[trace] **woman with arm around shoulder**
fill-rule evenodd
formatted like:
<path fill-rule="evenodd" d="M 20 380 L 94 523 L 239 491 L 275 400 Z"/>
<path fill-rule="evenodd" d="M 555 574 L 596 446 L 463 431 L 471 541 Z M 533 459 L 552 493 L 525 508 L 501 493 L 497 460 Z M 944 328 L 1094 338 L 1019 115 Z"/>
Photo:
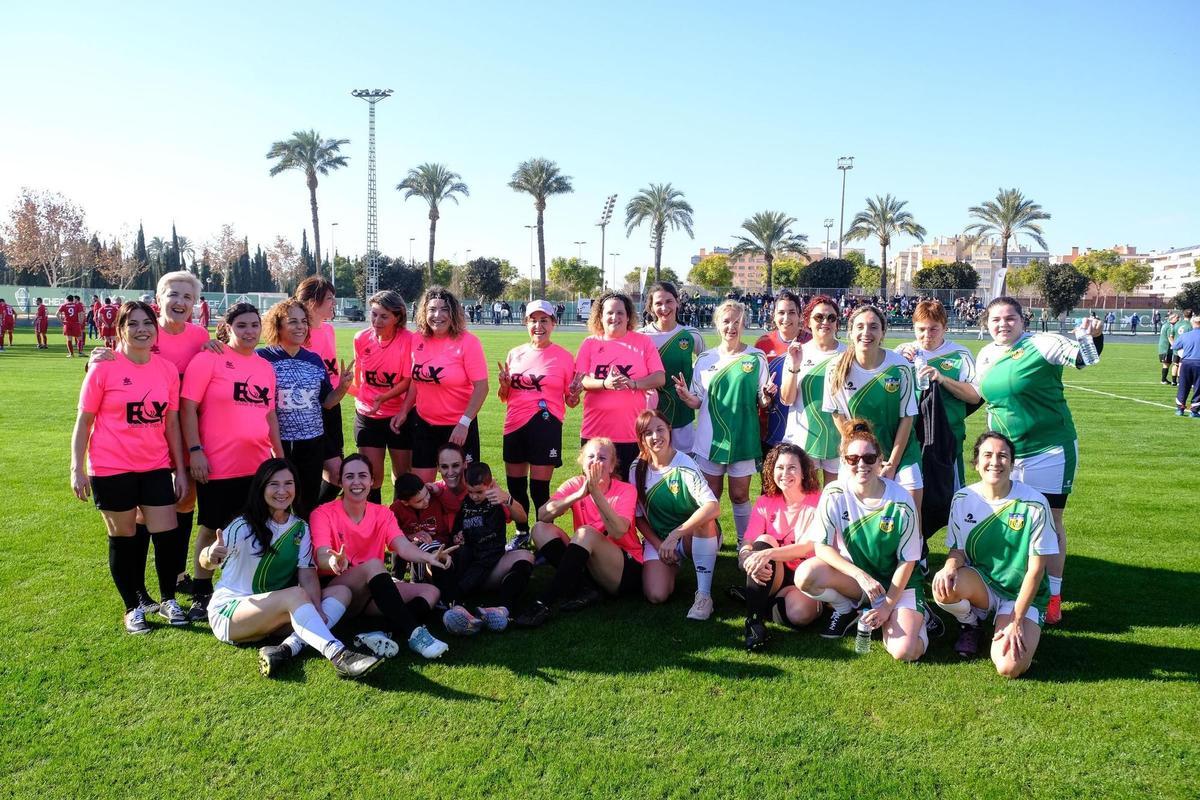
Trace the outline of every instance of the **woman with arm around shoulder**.
<path fill-rule="evenodd" d="M 837 304 L 830 296 L 817 295 L 805 305 L 802 315 L 803 323 L 813 336 L 807 341 L 792 340 L 786 351 L 787 358 L 782 367 L 779 399 L 789 410 L 785 438 L 800 447 L 822 469 L 824 485 L 837 479 L 839 464 L 838 448 L 840 436 L 831 413 L 822 410 L 824 387 L 828 365 L 847 348 L 837 337 L 839 314 Z"/>
<path fill-rule="evenodd" d="M 599 600 L 600 596 L 584 580 L 588 574 L 611 597 L 640 590 L 642 585 L 642 544 L 632 520 L 636 503 L 636 493 L 631 485 L 614 476 L 616 452 L 611 440 L 598 438 L 590 440 L 584 447 L 577 462 L 582 470 L 581 474 L 567 480 L 541 509 L 531 534 L 539 556 L 557 568 L 550 586 L 515 620 L 519 627 L 539 627 L 548 620 L 553 602 L 563 599 L 562 611 L 578 610 Z M 568 512 L 572 513 L 572 537 L 554 522 Z"/>
<path fill-rule="evenodd" d="M 673 593 L 678 570 L 684 556 L 690 555 L 695 568 L 697 588 L 693 604 L 687 614 L 687 619 L 706 620 L 711 616 L 713 608 L 711 586 L 720 544 L 716 522 L 719 511 L 719 503 L 699 468 L 690 456 L 677 451 L 672 445 L 670 423 L 659 411 L 645 410 L 637 418 L 636 427 L 639 455 L 629 473 L 637 494 L 635 525 L 643 540 L 643 591 L 649 602 L 657 604 L 665 602 Z"/>
<path fill-rule="evenodd" d="M 667 280 L 652 285 L 648 291 L 649 309 L 653 317 L 652 321 L 637 331 L 648 336 L 658 350 L 666 375 L 682 374 L 690 377 L 695 358 L 707 349 L 703 337 L 695 328 L 680 324 L 678 319 L 679 295 L 676 286 Z M 693 449 L 695 410 L 679 400 L 674 386 L 669 381 L 657 389 L 658 407 L 672 424 L 672 440 L 678 449 L 690 453 Z"/>
<path fill-rule="evenodd" d="M 174 504 L 189 491 L 178 418 L 179 381 L 173 365 L 151 353 L 159 330 L 150 305 L 137 301 L 123 304 L 117 322 L 117 348 L 111 360 L 91 365 L 81 387 L 79 408 L 72 439 L 71 478 L 73 492 L 83 502 L 91 495 L 104 520 L 108 535 L 110 571 L 125 606 L 124 627 L 130 635 L 150 632 L 139 593 L 143 590 L 146 550 L 139 548 L 134 529 L 139 510 L 155 546 L 156 571 L 162 598 L 158 612 L 172 625 L 185 625 L 188 619 L 174 598 L 178 566 L 186 554 L 187 540 L 180 541 Z"/>
<path fill-rule="evenodd" d="M 953 500 L 947 542 L 950 552 L 942 569 L 933 578 L 934 601 L 961 622 L 962 630 L 954 649 L 966 659 L 980 655 L 983 622 L 990 613 L 995 615 L 995 628 L 990 655 L 1000 676 L 1018 677 L 1028 670 L 1037 647 L 1050 594 L 1045 568 L 1048 558 L 1057 552 L 1057 540 L 1045 496 L 1033 489 L 1012 479 L 1014 444 L 1002 434 L 986 431 L 975 442 L 973 462 L 982 479 L 958 492 Z"/>
<path fill-rule="evenodd" d="M 580 387 L 574 373 L 574 358 L 570 352 L 550 340 L 556 325 L 555 308 L 545 300 L 536 300 L 525 306 L 525 321 L 530 341 L 509 351 L 505 360 L 498 365 L 498 398 L 507 405 L 503 433 L 503 454 L 508 492 L 536 520 L 537 510 L 549 500 L 550 484 L 555 468 L 562 465 L 562 428 L 567 406 L 573 407 L 578 404 Z M 517 535 L 509 545 L 510 549 L 523 548 L 529 539 L 529 521 L 517 525 Z"/>
<path fill-rule="evenodd" d="M 332 389 L 337 390 L 351 385 L 353 376 L 353 358 L 348 366 L 339 360 L 337 354 L 336 332 L 332 324 L 336 308 L 336 288 L 327 278 L 315 275 L 306 278 L 298 284 L 294 297 L 303 304 L 309 313 L 310 324 L 309 339 L 306 347 L 320 357 L 325 368 Z M 338 488 L 336 483 L 341 459 L 344 455 L 344 436 L 340 402 L 322 409 L 323 424 L 324 458 L 320 496 L 306 501 L 313 507 L 333 499 L 337 496 Z M 343 380 L 342 373 L 349 373 L 350 378 Z"/>
<path fill-rule="evenodd" d="M 381 658 L 348 650 L 330 631 L 347 609 L 351 593 L 343 586 L 331 586 L 322 591 L 313 560 L 312 544 L 308 525 L 291 512 L 297 484 L 293 466 L 286 459 L 270 458 L 262 463 L 252 478 L 243 512 L 217 533 L 213 542 L 200 551 L 199 560 L 210 571 L 221 567 L 221 575 L 208 608 L 209 626 L 219 641 L 233 644 L 258 641 L 290 625 L 293 633 L 279 645 L 259 649 L 260 672 L 267 677 L 273 677 L 308 644 L 332 663 L 340 677 L 360 678 L 380 663 Z"/>
<path fill-rule="evenodd" d="M 789 403 L 785 403 L 779 391 L 787 375 L 788 354 L 791 349 L 809 341 L 810 335 L 800 297 L 790 290 L 782 289 L 777 294 L 772 304 L 771 315 L 774 329 L 760 336 L 754 346 L 763 352 L 768 360 L 773 394 L 771 404 L 761 414 L 762 455 L 772 447 L 787 438 L 790 412 Z"/>
<path fill-rule="evenodd" d="M 666 379 L 661 357 L 650 338 L 634 330 L 634 306 L 629 296 L 608 290 L 593 303 L 588 322 L 589 336 L 582 342 L 576 358 L 575 368 L 585 392 L 580 447 L 592 438 L 603 437 L 613 441 L 617 450 L 618 466 L 616 474 L 625 474 L 638 455 L 638 440 L 634 423 L 640 411 L 657 406 L 657 389 L 665 384 Z"/>
<path fill-rule="evenodd" d="M 881 628 L 886 650 L 897 660 L 914 661 L 921 657 L 928 646 L 924 592 L 917 563 L 921 556 L 922 539 L 917 528 L 916 509 L 910 495 L 898 484 L 881 476 L 883 451 L 867 420 L 853 419 L 844 424 L 841 451 L 847 474 L 823 489 L 817 511 L 815 527 L 811 533 L 816 557 L 799 565 L 794 583 L 811 598 L 829 603 L 834 611 L 822 638 L 841 638 L 860 620 L 871 630 Z M 859 612 L 863 603 L 869 609 Z"/>
<path fill-rule="evenodd" d="M 746 574 L 747 617 L 745 627 L 746 647 L 749 652 L 765 646 L 768 636 L 765 623 L 769 620 L 794 628 L 803 627 L 817 618 L 821 610 L 821 603 L 799 591 L 794 584 L 795 571 L 802 562 L 815 554 L 813 544 L 804 537 L 813 522 L 820 491 L 815 464 L 800 447 L 787 442 L 776 445 L 767 453 L 762 474 L 763 493 L 755 503 L 745 543 L 738 550 L 738 565 Z"/>
<path fill-rule="evenodd" d="M 412 471 L 428 483 L 436 474 L 438 448 L 448 442 L 462 446 L 470 462 L 480 459 L 479 425 L 476 418 L 488 393 L 488 370 L 480 340 L 466 329 L 465 315 L 455 295 L 443 287 L 434 286 L 427 289 L 416 305 L 415 318 L 416 330 L 412 346 L 412 388 L 401 409 L 392 420 L 392 429 L 397 430 L 407 422 L 411 427 L 413 446 Z"/>
<path fill-rule="evenodd" d="M 1056 334 L 1029 333 L 1026 329 L 1022 308 L 1015 298 L 1000 296 L 989 302 L 984 317 L 993 341 L 981 350 L 977 360 L 980 392 L 987 404 L 987 428 L 1007 435 L 1015 447 L 1013 478 L 1041 492 L 1049 503 L 1058 540 L 1058 552 L 1047 559 L 1051 596 L 1046 615 L 1047 624 L 1057 624 L 1061 619 L 1061 589 L 1067 542 L 1062 516 L 1073 485 L 1078 457 L 1078 438 L 1064 393 L 1062 374 L 1066 366 L 1082 368 L 1086 365 L 1077 342 Z"/>

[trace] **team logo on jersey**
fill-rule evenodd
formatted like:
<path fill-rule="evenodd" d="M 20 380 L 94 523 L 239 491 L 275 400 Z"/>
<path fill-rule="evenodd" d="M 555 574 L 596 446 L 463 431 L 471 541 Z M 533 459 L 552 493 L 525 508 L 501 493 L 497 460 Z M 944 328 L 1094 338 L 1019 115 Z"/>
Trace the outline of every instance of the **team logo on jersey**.
<path fill-rule="evenodd" d="M 947 371 L 953 369 L 954 365 L 954 362 L 948 359 L 946 359 L 940 362 L 940 368 Z"/>
<path fill-rule="evenodd" d="M 130 386 L 132 385 L 132 381 L 130 378 L 126 377 L 122 379 L 122 385 L 126 386 Z"/>
<path fill-rule="evenodd" d="M 678 345 L 680 350 L 686 351 L 691 348 L 691 343 L 690 338 L 684 338 L 679 341 Z"/>
<path fill-rule="evenodd" d="M 673 475 L 667 479 L 667 486 L 669 491 L 674 495 L 678 495 L 680 488 L 678 477 Z"/>
<path fill-rule="evenodd" d="M 233 385 L 233 400 L 238 403 L 268 407 L 270 403 L 269 394 L 269 389 L 265 386 L 254 385 L 247 382 L 235 381 Z"/>
<path fill-rule="evenodd" d="M 633 380 L 632 373 L 633 364 L 596 364 L 593 377 L 600 380 L 606 379 L 613 371 L 630 379 Z"/>
<path fill-rule="evenodd" d="M 880 531 L 884 533 L 891 533 L 894 529 L 895 525 L 893 517 L 889 515 L 881 518 L 879 525 Z"/>
<path fill-rule="evenodd" d="M 437 367 L 424 365 L 419 363 L 414 363 L 413 372 L 412 376 L 414 381 L 431 383 L 437 385 L 441 384 L 441 375 L 445 368 L 444 366 Z"/>
<path fill-rule="evenodd" d="M 898 378 L 892 377 L 888 377 L 883 380 L 883 386 L 886 392 L 891 393 L 896 393 L 900 387 L 900 382 Z"/>
<path fill-rule="evenodd" d="M 1007 516 L 1007 523 L 1010 529 L 1017 531 L 1021 530 L 1025 522 L 1025 513 L 1022 511 L 1014 511 Z"/>
<path fill-rule="evenodd" d="M 364 371 L 364 379 L 367 385 L 377 388 L 392 388 L 398 375 L 396 372 L 391 372 L 371 370 Z"/>
<path fill-rule="evenodd" d="M 1015 360 L 1021 358 L 1025 351 L 1024 348 L 1019 348 L 1011 351 L 1010 354 L 1010 359 Z"/>
<path fill-rule="evenodd" d="M 168 404 L 164 402 L 152 401 L 146 402 L 144 397 L 142 401 L 127 403 L 126 414 L 126 420 L 128 425 L 154 425 L 163 423 Z"/>
<path fill-rule="evenodd" d="M 754 359 L 744 359 L 741 364 L 741 368 L 744 373 L 748 374 L 752 372 L 754 368 Z"/>

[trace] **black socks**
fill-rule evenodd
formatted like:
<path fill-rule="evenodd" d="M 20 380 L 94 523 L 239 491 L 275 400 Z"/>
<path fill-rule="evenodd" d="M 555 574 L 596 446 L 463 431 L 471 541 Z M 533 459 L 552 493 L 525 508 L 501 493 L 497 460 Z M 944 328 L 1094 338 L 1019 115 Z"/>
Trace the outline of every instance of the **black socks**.
<path fill-rule="evenodd" d="M 138 591 L 141 587 L 142 580 L 136 573 L 139 543 L 135 537 L 118 537 L 110 536 L 108 540 L 110 573 L 127 612 L 139 605 Z"/>
<path fill-rule="evenodd" d="M 536 509 L 531 509 L 529 503 L 528 484 L 528 480 L 526 476 L 506 476 L 507 488 L 508 492 L 516 502 L 520 503 L 527 512 L 531 520 L 535 519 L 536 515 Z M 528 521 L 524 526 L 516 525 L 517 529 L 521 531 L 528 531 L 529 527 Z"/>
<path fill-rule="evenodd" d="M 152 534 L 154 544 L 155 566 L 161 600 L 174 599 L 181 560 L 180 556 L 186 557 L 186 546 L 181 547 L 180 542 L 182 535 L 179 529 L 175 528 L 170 530 Z"/>
<path fill-rule="evenodd" d="M 515 612 L 514 604 L 523 593 L 529 582 L 533 569 L 533 562 L 525 560 L 515 563 L 500 581 L 499 594 L 499 604 L 509 610 L 510 615 Z"/>
<path fill-rule="evenodd" d="M 566 543 L 561 539 L 556 537 L 537 550 L 536 555 L 542 558 L 548 563 L 556 567 L 558 567 L 566 548 Z"/>
<path fill-rule="evenodd" d="M 135 529 L 135 534 L 133 538 L 137 545 L 135 550 L 137 561 L 130 565 L 138 581 L 137 585 L 142 591 L 146 591 L 145 576 L 151 539 L 147 526 L 143 524 L 136 524 Z"/>
<path fill-rule="evenodd" d="M 408 608 L 389 574 L 380 572 L 368 581 L 368 589 L 377 607 L 391 626 L 393 637 L 401 641 L 407 641 L 418 624 Z"/>
<path fill-rule="evenodd" d="M 745 589 L 747 608 L 747 616 L 753 620 L 763 621 L 771 603 L 770 582 L 766 585 L 760 585 L 747 575 Z M 751 545 L 754 552 L 770 549 L 771 545 L 765 542 L 756 541 Z"/>
<path fill-rule="evenodd" d="M 530 498 L 533 505 L 532 508 L 527 508 L 530 517 L 535 520 L 539 509 L 543 507 L 550 499 L 550 480 L 530 479 Z"/>
<path fill-rule="evenodd" d="M 590 554 L 588 550 L 580 545 L 572 543 L 567 545 L 558 566 L 552 582 L 545 592 L 539 597 L 540 601 L 548 605 L 556 599 L 575 592 L 580 588 Z"/>

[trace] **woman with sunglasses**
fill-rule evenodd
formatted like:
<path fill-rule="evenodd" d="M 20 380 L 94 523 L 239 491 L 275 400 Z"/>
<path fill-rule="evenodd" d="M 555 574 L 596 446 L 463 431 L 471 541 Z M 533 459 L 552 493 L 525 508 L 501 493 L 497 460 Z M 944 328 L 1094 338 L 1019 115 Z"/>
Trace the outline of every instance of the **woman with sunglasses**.
<path fill-rule="evenodd" d="M 962 629 L 954 650 L 966 659 L 979 656 L 984 635 L 981 626 L 989 615 L 994 615 L 995 629 L 990 654 L 999 675 L 1016 678 L 1028 670 L 1039 641 L 1050 594 L 1045 563 L 1059 550 L 1052 517 L 1045 495 L 1012 478 L 1015 447 L 1005 435 L 988 431 L 975 441 L 973 463 L 982 478 L 954 495 L 946 544 L 950 550 L 943 568 L 933 578 L 933 593 L 936 603 L 959 620 Z"/>
<path fill-rule="evenodd" d="M 637 331 L 649 337 L 658 350 L 666 375 L 691 375 L 695 358 L 707 349 L 703 337 L 695 328 L 680 324 L 678 319 L 679 295 L 674 283 L 663 281 L 652 285 L 648 292 L 650 313 L 654 318 Z M 658 389 L 658 407 L 672 424 L 672 440 L 677 448 L 690 453 L 693 447 L 695 411 L 680 400 L 673 385 L 666 384 Z"/>
<path fill-rule="evenodd" d="M 840 451 L 845 467 L 844 475 L 823 489 L 817 510 L 817 528 L 813 534 L 815 555 L 797 568 L 795 584 L 812 599 L 829 603 L 834 610 L 822 638 L 842 638 L 860 619 L 870 630 L 881 629 L 886 650 L 897 660 L 917 661 L 928 645 L 924 592 L 917 563 L 921 556 L 922 539 L 917 528 L 916 508 L 910 495 L 899 484 L 881 476 L 883 452 L 866 419 L 852 419 L 843 425 Z"/>
<path fill-rule="evenodd" d="M 805 306 L 802 317 L 813 338 L 804 343 L 794 340 L 787 349 L 787 361 L 783 369 L 779 400 L 790 409 L 787 424 L 786 439 L 802 448 L 809 457 L 815 460 L 822 471 L 825 485 L 836 479 L 839 466 L 838 454 L 839 434 L 832 414 L 821 409 L 828 365 L 846 350 L 846 345 L 837 339 L 839 314 L 836 302 L 831 297 L 818 294 Z"/>
<path fill-rule="evenodd" d="M 786 375 L 787 355 L 791 347 L 806 342 L 811 336 L 802 313 L 803 303 L 797 295 L 788 289 L 783 289 L 778 292 L 772 305 L 771 314 L 774 329 L 758 338 L 754 346 L 766 355 L 773 389 L 772 402 L 760 415 L 761 425 L 762 454 L 785 439 L 791 410 L 790 404 L 784 403 L 779 391 Z"/>

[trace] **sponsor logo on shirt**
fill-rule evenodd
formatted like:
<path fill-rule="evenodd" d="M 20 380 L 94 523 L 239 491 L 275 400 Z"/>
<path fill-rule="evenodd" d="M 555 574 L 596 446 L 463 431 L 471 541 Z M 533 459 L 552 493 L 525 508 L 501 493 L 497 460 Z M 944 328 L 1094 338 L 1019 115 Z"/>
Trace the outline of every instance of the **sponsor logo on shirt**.
<path fill-rule="evenodd" d="M 844 388 L 850 391 L 855 391 L 857 388 L 852 380 L 847 380 L 844 386 Z"/>
<path fill-rule="evenodd" d="M 225 361 L 225 365 L 227 369 L 235 369 L 234 364 L 230 361 L 226 360 L 228 361 Z"/>
<path fill-rule="evenodd" d="M 440 376 L 446 367 L 425 366 L 419 363 L 414 363 L 412 380 L 419 382 L 430 383 L 437 385 L 442 383 Z"/>
<path fill-rule="evenodd" d="M 336 375 L 338 372 L 338 367 L 337 358 L 332 359 L 323 359 L 323 362 L 329 375 Z"/>
<path fill-rule="evenodd" d="M 131 386 L 133 382 L 132 381 L 129 377 L 126 377 L 122 379 L 122 385 L 127 386 Z"/>
<path fill-rule="evenodd" d="M 287 411 L 297 411 L 312 408 L 316 403 L 318 391 L 314 389 L 286 388 L 277 390 L 277 400 L 280 410 Z"/>
<path fill-rule="evenodd" d="M 945 359 L 940 364 L 940 368 L 943 370 L 950 370 L 954 368 L 954 362 L 948 359 Z"/>
<path fill-rule="evenodd" d="M 543 384 L 547 376 L 528 373 L 512 373 L 510 376 L 510 385 L 512 389 L 543 392 Z"/>
<path fill-rule="evenodd" d="M 233 386 L 233 402 L 241 404 L 269 407 L 269 389 L 265 386 L 254 385 L 243 381 L 234 381 Z"/>
<path fill-rule="evenodd" d="M 842 521 L 847 522 L 851 519 L 850 518 L 848 511 L 843 511 L 841 515 Z"/>
<path fill-rule="evenodd" d="M 155 401 L 146 402 L 144 397 L 142 401 L 129 402 L 126 406 L 126 422 L 130 425 L 154 425 L 163 423 L 168 403 Z"/>
<path fill-rule="evenodd" d="M 968 513 L 965 518 L 966 523 L 975 523 L 976 521 L 973 515 L 974 514 Z"/>
<path fill-rule="evenodd" d="M 604 380 L 614 371 L 632 380 L 632 374 L 633 364 L 597 364 L 594 370 L 593 377 L 600 380 Z"/>
<path fill-rule="evenodd" d="M 394 386 L 398 373 L 394 372 L 367 370 L 363 373 L 367 385 L 372 387 L 389 389 Z"/>
<path fill-rule="evenodd" d="M 888 377 L 883 380 L 883 385 L 886 392 L 890 393 L 894 393 L 898 391 L 900 387 L 900 382 L 898 378 L 892 377 Z"/>
<path fill-rule="evenodd" d="M 557 458 L 558 456 L 558 451 L 556 448 L 552 448 L 549 453 L 549 457 L 553 458 Z"/>
<path fill-rule="evenodd" d="M 679 341 L 678 345 L 680 350 L 686 351 L 691 348 L 691 343 L 690 338 L 684 338 Z"/>
<path fill-rule="evenodd" d="M 1015 511 L 1008 515 L 1007 519 L 1007 523 L 1010 528 L 1015 531 L 1019 531 L 1023 527 L 1025 520 L 1025 513 L 1022 511 L 1019 512 Z"/>

